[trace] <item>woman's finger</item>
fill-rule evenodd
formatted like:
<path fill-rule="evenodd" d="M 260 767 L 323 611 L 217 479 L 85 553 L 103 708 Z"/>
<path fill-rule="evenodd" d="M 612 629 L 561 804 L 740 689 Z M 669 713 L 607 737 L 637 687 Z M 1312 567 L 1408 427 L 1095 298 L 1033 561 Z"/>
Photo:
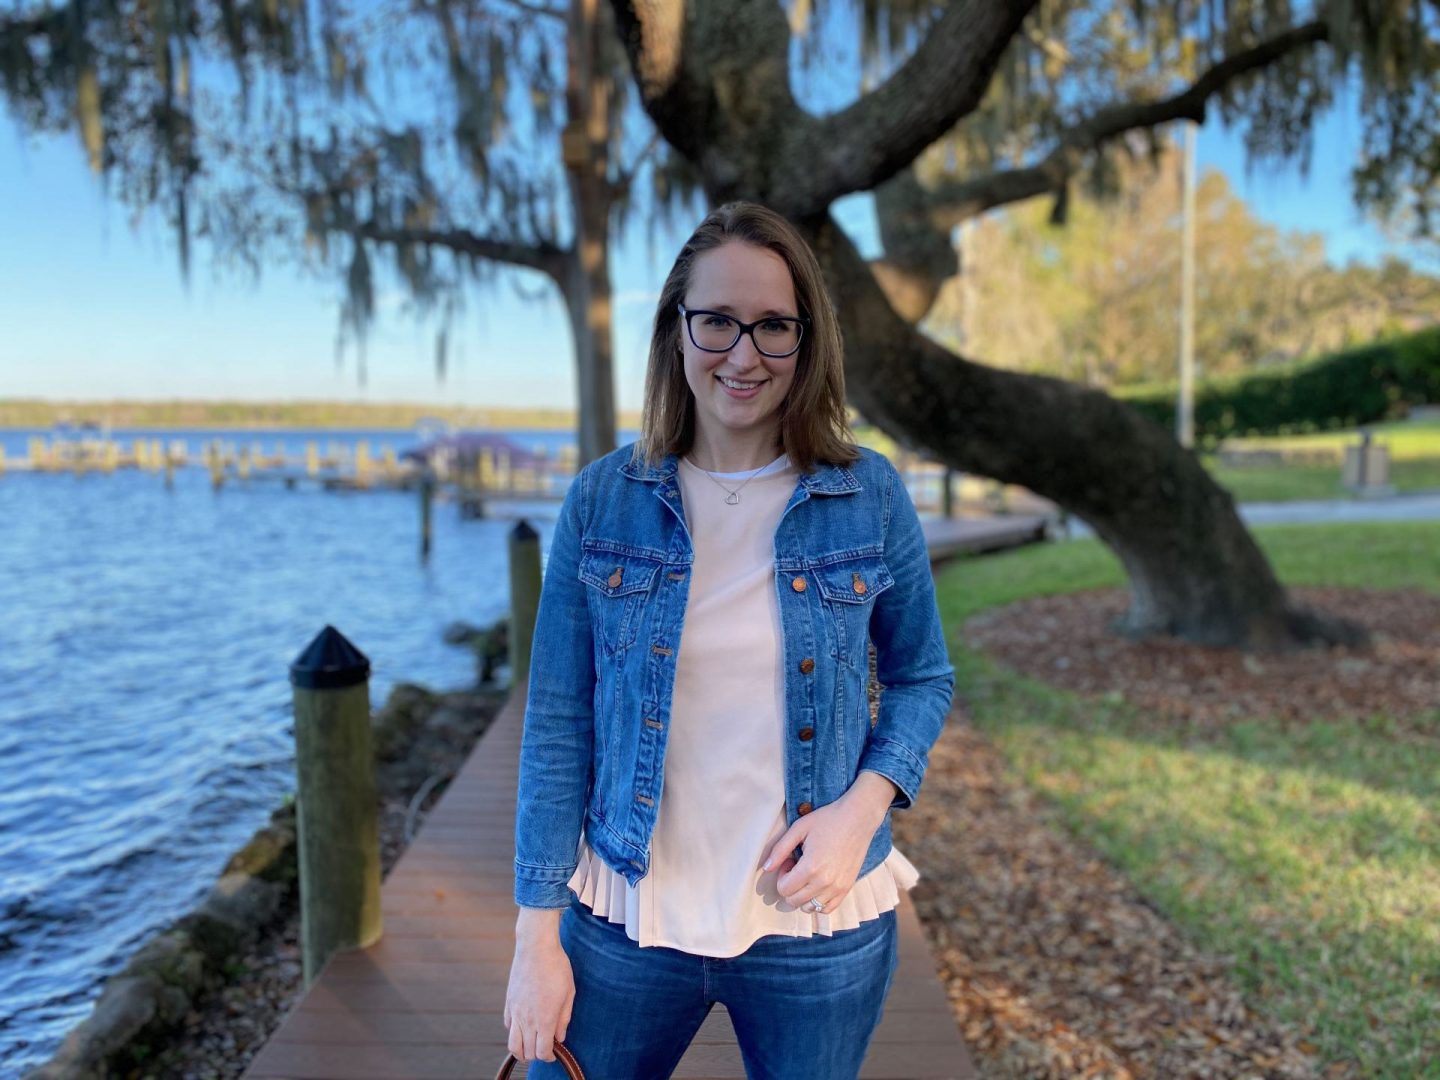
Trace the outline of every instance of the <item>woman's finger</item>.
<path fill-rule="evenodd" d="M 539 1058 L 546 1061 L 555 1061 L 555 1056 L 553 1051 L 554 1033 L 537 1030 L 536 1035 L 536 1051 Z"/>

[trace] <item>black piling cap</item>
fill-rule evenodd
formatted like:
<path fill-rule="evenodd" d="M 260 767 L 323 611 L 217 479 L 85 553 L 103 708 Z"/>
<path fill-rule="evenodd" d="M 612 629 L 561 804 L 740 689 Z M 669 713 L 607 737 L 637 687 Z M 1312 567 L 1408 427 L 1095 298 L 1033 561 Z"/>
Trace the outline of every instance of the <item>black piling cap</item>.
<path fill-rule="evenodd" d="M 366 682 L 370 672 L 370 661 L 339 631 L 327 624 L 290 666 L 290 678 L 294 686 L 307 689 L 339 689 Z"/>
<path fill-rule="evenodd" d="M 538 534 L 534 528 L 529 524 L 528 520 L 521 518 L 511 530 L 511 537 L 518 541 L 526 541 L 536 539 Z"/>

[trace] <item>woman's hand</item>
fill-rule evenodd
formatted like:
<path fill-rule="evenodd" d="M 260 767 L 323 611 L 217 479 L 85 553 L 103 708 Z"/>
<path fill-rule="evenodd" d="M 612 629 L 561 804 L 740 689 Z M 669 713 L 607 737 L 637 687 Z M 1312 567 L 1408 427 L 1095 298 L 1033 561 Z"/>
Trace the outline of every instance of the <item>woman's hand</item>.
<path fill-rule="evenodd" d="M 855 883 L 876 830 L 880 826 L 896 789 L 888 779 L 862 770 L 855 784 L 839 799 L 797 819 L 769 849 L 762 870 L 779 869 L 776 888 L 788 903 L 799 909 L 818 896 L 826 912 L 834 911 L 849 893 Z M 804 848 L 798 862 L 790 854 L 797 845 Z"/>
<path fill-rule="evenodd" d="M 571 1016 L 575 992 L 573 973 L 569 959 L 558 939 L 531 940 L 520 934 L 517 938 L 503 1012 L 503 1020 L 509 1031 L 507 1049 L 520 1061 L 542 1060 L 555 1062 L 554 1042 L 563 1041 Z"/>

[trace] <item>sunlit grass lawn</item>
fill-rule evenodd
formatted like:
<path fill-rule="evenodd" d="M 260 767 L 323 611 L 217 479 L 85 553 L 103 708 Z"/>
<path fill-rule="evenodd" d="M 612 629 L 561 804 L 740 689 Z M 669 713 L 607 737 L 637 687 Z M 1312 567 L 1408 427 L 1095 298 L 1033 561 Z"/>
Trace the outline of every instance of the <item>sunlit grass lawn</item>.
<path fill-rule="evenodd" d="M 1259 714 L 1206 734 L 1180 733 L 1118 702 L 1088 700 L 1006 671 L 962 645 L 961 625 L 972 613 L 1013 599 L 1124 583 L 1119 565 L 1104 546 L 1088 539 L 953 563 L 938 575 L 939 595 L 957 669 L 957 692 L 971 703 L 976 724 L 1001 747 L 1017 776 L 1055 801 L 1068 825 L 1123 869 L 1141 890 L 1204 948 L 1234 956 L 1236 976 L 1255 1008 L 1306 1027 L 1322 1061 L 1348 1061 L 1365 1077 L 1440 1077 L 1440 710 L 1402 739 L 1385 715 L 1356 716 L 1351 722 L 1317 722 L 1288 734 Z M 1290 584 L 1440 587 L 1440 523 L 1263 527 L 1255 533 L 1283 580 Z"/>
<path fill-rule="evenodd" d="M 1332 466 L 1291 465 L 1236 468 L 1221 465 L 1214 455 L 1202 455 L 1202 461 L 1218 482 L 1241 502 L 1342 498 L 1350 495 L 1341 485 L 1339 460 L 1343 457 L 1343 447 L 1358 443 L 1358 432 L 1348 431 L 1309 435 L 1227 440 L 1226 445 L 1238 449 L 1335 449 L 1337 463 Z M 1387 445 L 1390 452 L 1390 483 L 1398 492 L 1440 490 L 1440 423 L 1396 423 L 1370 426 L 1376 440 Z"/>

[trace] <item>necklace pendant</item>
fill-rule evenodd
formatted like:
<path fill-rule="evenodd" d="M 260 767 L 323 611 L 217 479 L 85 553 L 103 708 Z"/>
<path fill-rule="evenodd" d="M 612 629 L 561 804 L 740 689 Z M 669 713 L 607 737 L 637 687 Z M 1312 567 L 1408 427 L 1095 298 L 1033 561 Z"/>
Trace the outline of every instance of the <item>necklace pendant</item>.
<path fill-rule="evenodd" d="M 732 492 L 725 498 L 725 502 L 730 505 L 736 505 L 740 500 L 738 492 Z"/>

